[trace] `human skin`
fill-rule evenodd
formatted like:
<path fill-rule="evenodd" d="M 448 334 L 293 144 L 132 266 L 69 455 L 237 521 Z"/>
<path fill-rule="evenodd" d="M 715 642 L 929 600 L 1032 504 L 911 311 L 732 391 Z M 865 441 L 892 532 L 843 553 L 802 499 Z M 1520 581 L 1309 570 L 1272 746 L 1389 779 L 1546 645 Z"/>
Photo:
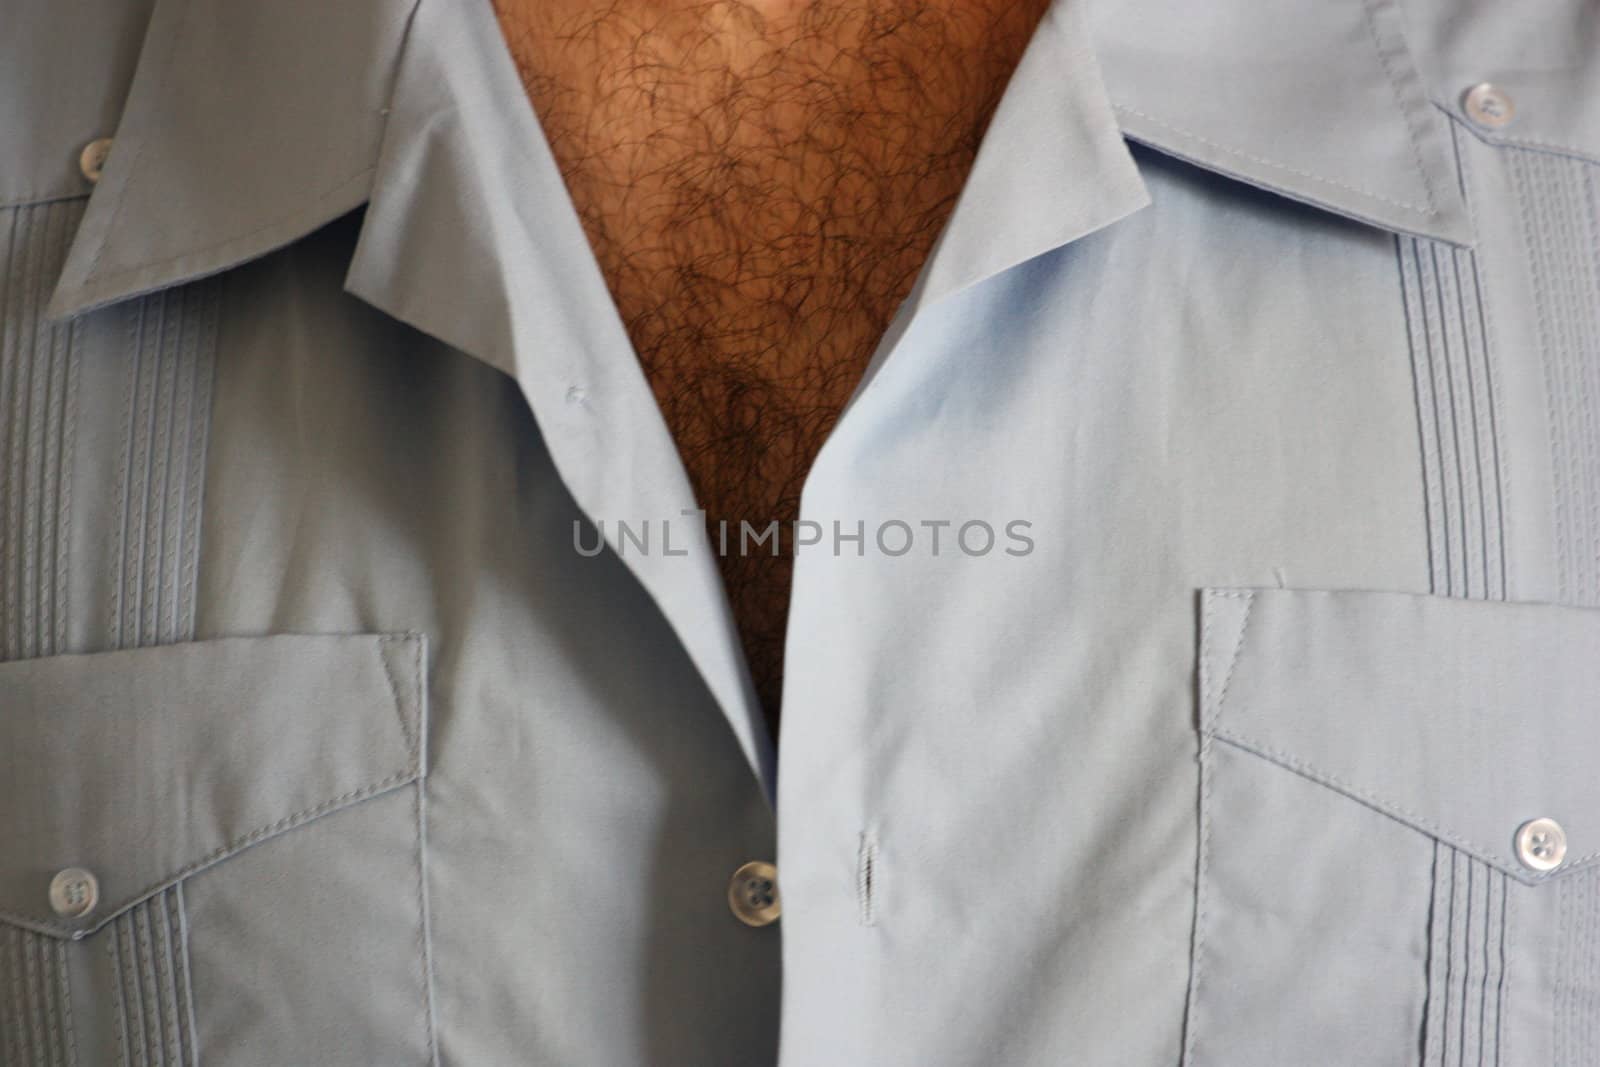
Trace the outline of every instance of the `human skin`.
<path fill-rule="evenodd" d="M 612 0 L 494 0 L 502 30 L 628 333 L 712 530 L 722 521 L 792 528 L 805 475 L 955 203 L 993 109 L 1049 0 Z M 793 548 L 740 555 L 735 538 L 720 567 L 760 698 L 776 737 Z"/>

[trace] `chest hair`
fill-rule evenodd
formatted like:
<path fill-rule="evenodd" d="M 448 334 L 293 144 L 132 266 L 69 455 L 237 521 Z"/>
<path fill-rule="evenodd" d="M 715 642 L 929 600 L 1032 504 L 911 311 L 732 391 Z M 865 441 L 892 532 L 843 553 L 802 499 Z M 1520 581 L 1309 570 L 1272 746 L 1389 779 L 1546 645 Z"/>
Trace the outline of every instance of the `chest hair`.
<path fill-rule="evenodd" d="M 953 207 L 994 107 L 1046 0 L 884 0 L 796 3 L 539 0 L 495 0 L 503 31 L 605 278 L 712 529 L 720 522 L 792 523 L 806 473 Z M 760 696 L 775 725 L 792 561 L 787 541 L 775 559 L 767 546 L 741 557 L 734 537 L 721 569 Z"/>

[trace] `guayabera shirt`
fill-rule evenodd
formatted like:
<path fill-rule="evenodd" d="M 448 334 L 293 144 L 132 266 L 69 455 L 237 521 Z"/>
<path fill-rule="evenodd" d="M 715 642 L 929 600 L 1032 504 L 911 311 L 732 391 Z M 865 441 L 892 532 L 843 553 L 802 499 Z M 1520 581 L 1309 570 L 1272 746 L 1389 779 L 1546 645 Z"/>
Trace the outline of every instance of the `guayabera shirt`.
<path fill-rule="evenodd" d="M 1007 89 L 954 213 L 806 483 L 788 645 L 782 746 L 766 738 L 692 493 L 487 4 L 481 0 L 8 0 L 0 29 L 0 1060 L 8 1065 L 1047 1064 L 1219 1067 L 1380 1064 L 1576 1067 L 1600 1060 L 1600 12 L 1579 0 L 1056 1 Z"/>

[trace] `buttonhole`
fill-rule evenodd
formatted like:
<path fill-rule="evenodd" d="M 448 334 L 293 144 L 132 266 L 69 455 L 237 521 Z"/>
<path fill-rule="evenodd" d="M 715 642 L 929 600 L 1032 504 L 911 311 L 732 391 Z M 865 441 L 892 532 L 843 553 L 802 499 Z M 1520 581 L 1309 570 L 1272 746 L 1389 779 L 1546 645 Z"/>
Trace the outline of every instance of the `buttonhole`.
<path fill-rule="evenodd" d="M 857 883 L 860 925 L 871 926 L 875 924 L 875 894 L 879 873 L 877 869 L 877 839 L 872 831 L 862 831 L 859 837 Z"/>

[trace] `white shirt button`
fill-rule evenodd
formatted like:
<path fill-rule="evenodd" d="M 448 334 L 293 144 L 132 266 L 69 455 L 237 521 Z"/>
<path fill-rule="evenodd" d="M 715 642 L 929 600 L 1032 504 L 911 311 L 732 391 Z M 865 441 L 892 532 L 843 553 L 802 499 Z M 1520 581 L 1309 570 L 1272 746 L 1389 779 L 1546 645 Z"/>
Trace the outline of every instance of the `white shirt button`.
<path fill-rule="evenodd" d="M 1506 126 L 1513 120 L 1515 109 L 1511 98 L 1500 88 L 1485 81 L 1467 89 L 1463 95 L 1462 106 L 1469 119 L 1480 127 L 1496 129 Z"/>
<path fill-rule="evenodd" d="M 735 871 L 729 883 L 728 894 L 729 905 L 736 918 L 750 926 L 760 927 L 776 922 L 781 913 L 781 904 L 778 892 L 776 867 L 768 862 L 753 861 L 744 864 Z"/>
<path fill-rule="evenodd" d="M 52 908 L 58 916 L 68 919 L 81 918 L 93 910 L 98 902 L 98 881 L 91 872 L 80 868 L 68 868 L 60 871 L 53 877 L 49 889 L 49 900 Z"/>
<path fill-rule="evenodd" d="M 1524 823 L 1517 831 L 1515 845 L 1519 861 L 1530 870 L 1541 872 L 1553 871 L 1563 863 L 1567 850 L 1567 839 L 1563 829 L 1554 819 L 1538 818 Z"/>
<path fill-rule="evenodd" d="M 80 170 L 85 178 L 92 183 L 99 182 L 105 163 L 113 142 L 112 138 L 101 138 L 92 141 L 85 145 L 80 154 L 79 161 Z"/>

